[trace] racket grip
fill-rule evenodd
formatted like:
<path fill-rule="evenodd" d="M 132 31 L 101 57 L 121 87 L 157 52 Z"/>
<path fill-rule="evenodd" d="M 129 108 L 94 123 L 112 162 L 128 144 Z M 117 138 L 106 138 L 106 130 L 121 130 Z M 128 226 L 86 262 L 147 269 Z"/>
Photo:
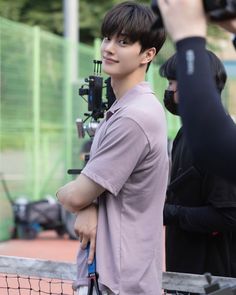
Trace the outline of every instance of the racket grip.
<path fill-rule="evenodd" d="M 95 274 L 96 272 L 96 257 L 94 254 L 94 258 L 91 264 L 88 264 L 88 275 Z M 87 257 L 89 256 L 90 244 L 89 242 L 86 248 L 87 253 Z"/>

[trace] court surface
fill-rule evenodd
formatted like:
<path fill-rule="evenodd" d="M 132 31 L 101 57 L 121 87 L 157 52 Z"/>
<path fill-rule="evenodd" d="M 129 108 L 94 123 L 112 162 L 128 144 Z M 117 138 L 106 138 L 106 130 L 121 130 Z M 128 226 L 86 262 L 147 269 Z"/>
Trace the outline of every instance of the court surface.
<path fill-rule="evenodd" d="M 16 239 L 0 242 L 0 255 L 14 256 L 34 258 L 52 260 L 56 261 L 60 261 L 75 262 L 78 249 L 79 249 L 79 241 L 75 240 L 70 240 L 66 235 L 63 237 L 58 237 L 55 231 L 43 231 L 38 235 L 36 239 L 32 240 L 24 240 Z"/>

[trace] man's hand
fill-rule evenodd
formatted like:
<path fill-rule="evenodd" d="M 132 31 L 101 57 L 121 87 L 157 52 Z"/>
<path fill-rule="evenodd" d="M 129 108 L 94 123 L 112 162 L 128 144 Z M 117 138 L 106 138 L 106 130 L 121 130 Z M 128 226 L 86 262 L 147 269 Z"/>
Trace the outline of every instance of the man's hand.
<path fill-rule="evenodd" d="M 79 237 L 79 239 L 81 243 L 81 249 L 85 249 L 89 241 L 90 243 L 90 249 L 88 258 L 88 262 L 90 265 L 93 261 L 95 252 L 96 243 L 97 223 L 97 206 L 96 204 L 92 204 L 82 210 L 80 210 L 77 216 L 74 227 L 75 232 Z"/>
<path fill-rule="evenodd" d="M 158 0 L 158 5 L 161 12 L 165 27 L 173 41 L 176 42 L 182 39 L 189 37 L 197 36 L 202 37 L 206 37 L 207 22 L 203 6 L 202 0 Z"/>

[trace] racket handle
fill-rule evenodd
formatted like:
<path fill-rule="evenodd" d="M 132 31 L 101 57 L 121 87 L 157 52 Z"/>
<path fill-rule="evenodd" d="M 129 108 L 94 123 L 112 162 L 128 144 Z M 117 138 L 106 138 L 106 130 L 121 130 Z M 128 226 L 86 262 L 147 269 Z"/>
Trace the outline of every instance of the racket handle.
<path fill-rule="evenodd" d="M 94 258 L 91 264 L 88 264 L 88 275 L 95 274 L 96 272 L 96 258 L 94 254 Z M 87 253 L 87 257 L 89 256 L 90 244 L 89 242 L 86 248 Z"/>

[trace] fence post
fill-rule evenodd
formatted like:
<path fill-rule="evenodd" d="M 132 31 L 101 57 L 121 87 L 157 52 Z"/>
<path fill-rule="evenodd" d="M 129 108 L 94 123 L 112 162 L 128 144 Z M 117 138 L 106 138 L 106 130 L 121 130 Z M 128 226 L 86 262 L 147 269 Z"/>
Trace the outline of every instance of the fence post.
<path fill-rule="evenodd" d="M 67 170 L 71 168 L 72 168 L 72 151 L 73 147 L 72 143 L 73 141 L 73 137 L 72 130 L 74 130 L 74 123 L 72 119 L 73 117 L 72 112 L 73 104 L 72 100 L 73 92 L 72 94 L 73 88 L 72 76 L 71 65 L 71 51 L 74 50 L 73 46 L 75 46 L 72 42 L 66 39 L 65 38 L 64 65 L 65 70 L 64 73 L 64 104 L 65 124 L 64 129 L 65 135 L 64 139 L 65 155 L 64 157 L 65 161 L 65 180 L 67 181 L 71 180 L 71 176 L 67 174 Z"/>
<path fill-rule="evenodd" d="M 33 159 L 34 157 L 33 166 L 34 166 L 33 171 L 33 193 L 32 200 L 39 200 L 40 198 L 40 160 L 40 29 L 37 25 L 33 29 Z"/>

